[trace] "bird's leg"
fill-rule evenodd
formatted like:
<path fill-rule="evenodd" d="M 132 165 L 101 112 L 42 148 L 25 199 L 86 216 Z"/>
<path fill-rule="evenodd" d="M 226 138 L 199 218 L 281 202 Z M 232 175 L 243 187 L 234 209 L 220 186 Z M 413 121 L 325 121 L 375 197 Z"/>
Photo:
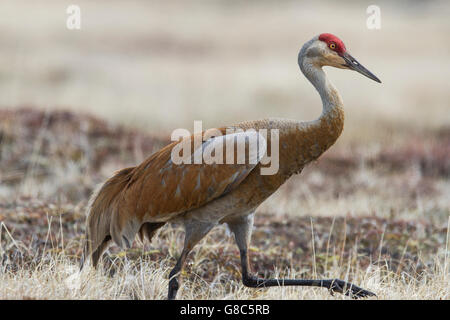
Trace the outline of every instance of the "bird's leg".
<path fill-rule="evenodd" d="M 169 275 L 168 300 L 175 300 L 177 292 L 179 288 L 179 283 L 178 279 L 181 272 L 184 266 L 187 256 L 194 246 L 210 231 L 214 224 L 210 223 L 200 222 L 201 221 L 190 220 L 185 223 L 185 237 L 184 246 L 181 254 L 175 266 L 171 271 Z"/>
<path fill-rule="evenodd" d="M 247 248 L 248 248 L 251 236 L 251 231 L 253 224 L 253 214 L 247 216 L 238 218 L 227 223 L 235 235 L 235 239 L 240 251 L 242 274 L 242 281 L 245 286 L 254 288 L 278 286 L 308 286 L 329 288 L 330 292 L 338 292 L 355 298 L 359 298 L 369 296 L 376 296 L 375 294 L 345 281 L 337 279 L 283 279 L 264 279 L 253 276 L 251 273 Z"/>
<path fill-rule="evenodd" d="M 139 230 L 139 235 L 141 239 L 141 240 L 143 243 L 146 236 L 147 238 L 147 239 L 150 243 L 154 235 L 158 229 L 165 225 L 165 222 L 157 223 L 151 223 L 147 222 L 143 224 L 142 224 Z"/>
<path fill-rule="evenodd" d="M 175 266 L 171 271 L 169 275 L 168 299 L 169 300 L 174 300 L 176 297 L 177 292 L 179 288 L 179 284 L 178 280 L 179 274 L 181 271 L 184 265 L 187 256 L 190 250 L 190 249 L 184 247 L 179 259 L 178 260 Z"/>

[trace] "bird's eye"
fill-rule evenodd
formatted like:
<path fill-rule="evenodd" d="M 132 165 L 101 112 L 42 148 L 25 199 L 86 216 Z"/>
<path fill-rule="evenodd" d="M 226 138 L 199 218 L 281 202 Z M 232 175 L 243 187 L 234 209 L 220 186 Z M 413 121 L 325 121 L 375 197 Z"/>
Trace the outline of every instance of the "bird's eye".
<path fill-rule="evenodd" d="M 332 43 L 329 45 L 330 49 L 334 50 L 336 47 L 337 46 L 333 43 Z"/>

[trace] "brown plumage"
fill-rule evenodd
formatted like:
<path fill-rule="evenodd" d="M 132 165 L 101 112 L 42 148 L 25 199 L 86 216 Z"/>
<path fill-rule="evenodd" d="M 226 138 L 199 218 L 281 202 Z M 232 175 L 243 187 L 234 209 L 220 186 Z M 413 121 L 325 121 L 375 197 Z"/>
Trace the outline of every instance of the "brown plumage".
<path fill-rule="evenodd" d="M 320 39 L 322 35 L 312 39 L 304 45 L 299 55 L 299 63 L 301 70 L 317 89 L 323 101 L 323 113 L 318 120 L 307 122 L 285 119 L 269 119 L 245 122 L 218 129 L 225 138 L 230 138 L 226 131 L 240 129 L 269 130 L 265 141 L 268 150 L 272 150 L 272 143 L 278 143 L 279 167 L 275 174 L 265 175 L 261 173 L 262 161 L 258 158 L 256 162 L 235 163 L 238 145 L 234 145 L 234 164 L 174 164 L 170 153 L 182 142 L 174 142 L 155 153 L 138 166 L 121 170 L 108 180 L 93 195 L 89 204 L 86 231 L 86 242 L 83 257 L 90 257 L 95 267 L 110 240 L 121 246 L 130 247 L 137 234 L 150 240 L 158 228 L 171 221 L 181 221 L 186 229 L 185 244 L 180 258 L 170 275 L 168 299 L 175 298 L 178 287 L 178 277 L 190 250 L 217 224 L 226 223 L 234 234 L 240 250 L 244 285 L 255 287 L 259 286 L 294 285 L 321 286 L 358 297 L 373 294 L 367 291 L 337 279 L 322 280 L 282 279 L 263 280 L 251 276 L 248 262 L 247 249 L 250 239 L 254 213 L 257 207 L 272 194 L 293 174 L 300 173 L 304 166 L 316 159 L 334 143 L 342 132 L 344 122 L 343 103 L 336 89 L 327 79 L 321 67 L 327 65 L 355 70 L 375 80 L 379 80 L 357 62 L 339 45 L 339 51 L 333 50 L 333 38 L 329 36 Z M 273 141 L 270 132 L 275 129 L 279 131 L 279 141 Z M 196 150 L 194 141 L 195 135 L 184 139 Z M 222 138 L 214 138 L 203 143 L 203 147 Z M 248 140 L 244 146 L 248 155 L 250 149 Z"/>

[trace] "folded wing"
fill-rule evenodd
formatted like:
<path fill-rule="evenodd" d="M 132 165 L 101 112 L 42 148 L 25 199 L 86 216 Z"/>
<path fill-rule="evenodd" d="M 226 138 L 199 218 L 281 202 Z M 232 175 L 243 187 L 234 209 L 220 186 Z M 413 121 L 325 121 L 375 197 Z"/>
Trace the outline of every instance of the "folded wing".
<path fill-rule="evenodd" d="M 133 170 L 128 184 L 122 194 L 123 207 L 127 210 L 129 214 L 134 214 L 142 220 L 151 217 L 161 221 L 165 221 L 178 214 L 200 207 L 213 200 L 235 189 L 257 165 L 266 152 L 266 141 L 263 136 L 254 131 L 226 134 L 223 128 L 219 130 L 223 135 L 210 138 L 195 149 L 194 139 L 199 137 L 194 135 L 169 145 L 157 152 Z M 175 157 L 181 148 L 181 143 L 191 147 L 192 152 L 181 151 L 183 162 L 175 161 L 172 153 L 176 150 Z M 201 163 L 197 162 L 201 156 Z"/>

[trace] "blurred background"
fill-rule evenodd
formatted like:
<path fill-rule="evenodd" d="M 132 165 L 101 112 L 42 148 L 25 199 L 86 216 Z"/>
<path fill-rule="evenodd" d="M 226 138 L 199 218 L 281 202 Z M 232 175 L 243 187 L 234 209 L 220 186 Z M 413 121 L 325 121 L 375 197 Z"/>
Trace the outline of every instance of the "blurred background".
<path fill-rule="evenodd" d="M 344 100 L 346 122 L 343 134 L 334 146 L 300 175 L 292 178 L 259 208 L 254 243 L 261 251 L 254 251 L 255 259 L 266 261 L 255 270 L 264 273 L 275 265 L 311 267 L 310 229 L 312 221 L 321 226 L 315 233 L 316 244 L 314 256 L 328 255 L 327 243 L 341 247 L 340 266 L 358 256 L 362 270 L 374 261 L 382 261 L 390 271 L 409 273 L 413 278 L 425 269 L 431 273 L 436 259 L 447 258 L 446 243 L 450 210 L 450 1 L 261 1 L 219 0 L 215 1 L 85 0 L 1 0 L 0 5 L 0 254 L 5 257 L 0 265 L 21 268 L 46 252 L 43 239 L 55 238 L 53 245 L 78 257 L 83 233 L 86 205 L 93 188 L 122 167 L 136 165 L 168 142 L 172 131 L 178 127 L 193 131 L 193 120 L 203 120 L 203 129 L 270 117 L 279 117 L 312 120 L 320 115 L 322 106 L 317 93 L 298 68 L 297 56 L 302 44 L 320 33 L 329 32 L 341 38 L 352 55 L 383 81 L 380 85 L 355 72 L 325 68 Z M 81 30 L 68 30 L 66 9 L 73 3 L 81 8 Z M 381 11 L 381 30 L 369 30 L 366 26 L 368 5 L 377 5 Z M 450 281 L 445 263 L 442 291 L 432 290 L 419 297 L 449 298 Z M 170 241 L 162 239 L 156 255 L 173 257 Z M 20 293 L 0 288 L 0 297 L 21 297 Z M 51 217 L 60 221 L 61 230 L 51 229 Z M 239 280 L 239 268 L 237 264 L 232 279 Z M 212 235 L 221 240 L 223 229 Z M 269 227 L 279 223 L 279 233 Z M 357 251 L 352 245 L 363 239 Z M 336 221 L 336 232 L 328 231 Z M 238 264 L 237 250 L 232 259 Z M 196 271 L 207 278 L 208 272 Z M 394 297 L 404 297 L 407 291 Z"/>
<path fill-rule="evenodd" d="M 392 132 L 379 129 L 385 125 L 398 132 L 405 127 L 419 129 L 441 127 L 450 124 L 449 101 L 450 42 L 446 40 L 450 31 L 450 3 L 446 1 L 339 1 L 183 1 L 61 1 L 37 1 L 16 0 L 0 2 L 0 108 L 27 106 L 43 109 L 61 108 L 90 113 L 113 122 L 141 128 L 149 132 L 162 130 L 169 133 L 177 127 L 192 129 L 194 120 L 204 120 L 204 127 L 214 127 L 246 120 L 274 116 L 310 120 L 322 112 L 318 95 L 300 72 L 297 63 L 297 54 L 304 42 L 323 32 L 334 33 L 342 39 L 350 52 L 383 81 L 381 86 L 353 72 L 329 69 L 328 74 L 339 90 L 345 102 L 347 123 L 342 141 L 354 138 L 377 139 Z M 381 8 L 381 30 L 370 30 L 366 27 L 367 7 L 373 3 Z M 66 29 L 67 8 L 71 3 L 81 7 L 81 30 Z"/>

